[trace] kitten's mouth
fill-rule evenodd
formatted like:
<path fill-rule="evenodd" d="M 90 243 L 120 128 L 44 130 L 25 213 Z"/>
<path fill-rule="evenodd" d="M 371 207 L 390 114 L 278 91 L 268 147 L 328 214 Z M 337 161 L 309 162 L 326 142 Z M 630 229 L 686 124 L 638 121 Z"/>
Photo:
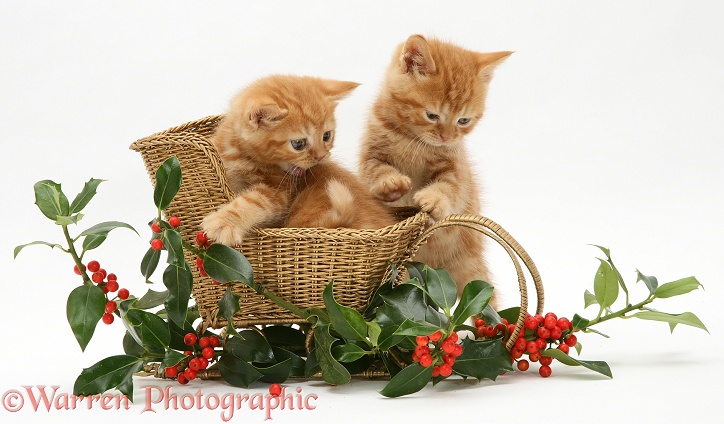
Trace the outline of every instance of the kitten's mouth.
<path fill-rule="evenodd" d="M 305 175 L 307 169 L 299 167 L 295 165 L 290 165 L 286 172 L 288 174 L 295 177 L 301 177 Z"/>

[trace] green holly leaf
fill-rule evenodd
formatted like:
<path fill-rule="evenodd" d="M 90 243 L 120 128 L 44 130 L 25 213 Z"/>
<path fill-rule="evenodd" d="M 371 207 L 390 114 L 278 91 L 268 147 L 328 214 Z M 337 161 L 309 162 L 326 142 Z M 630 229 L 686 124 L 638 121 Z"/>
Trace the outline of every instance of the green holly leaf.
<path fill-rule="evenodd" d="M 423 389 L 431 379 L 433 367 L 422 367 L 417 362 L 406 367 L 397 373 L 379 393 L 387 397 L 398 397 L 417 392 Z"/>
<path fill-rule="evenodd" d="M 541 356 L 549 356 L 554 358 L 566 365 L 573 366 L 582 366 L 589 369 L 612 378 L 612 374 L 610 368 L 606 362 L 600 361 L 584 361 L 576 359 L 558 349 L 547 349 L 541 352 Z"/>
<path fill-rule="evenodd" d="M 169 293 L 167 290 L 160 292 L 155 291 L 149 288 L 146 293 L 139 299 L 137 299 L 133 305 L 134 308 L 139 309 L 146 310 L 154 308 L 163 304 Z"/>
<path fill-rule="evenodd" d="M 673 331 L 676 325 L 681 324 L 688 325 L 709 332 L 701 320 L 694 314 L 690 312 L 687 312 L 679 314 L 671 314 L 653 311 L 641 311 L 630 316 L 640 319 L 666 322 L 670 324 L 671 333 Z"/>
<path fill-rule="evenodd" d="M 382 296 L 384 304 L 378 308 L 377 315 L 377 322 L 383 327 L 390 325 L 399 325 L 408 319 L 414 321 L 424 321 L 426 316 L 427 306 L 424 300 L 424 294 L 419 288 L 412 285 L 403 284 L 397 287 L 388 293 Z"/>
<path fill-rule="evenodd" d="M 589 291 L 585 289 L 584 296 L 584 309 L 587 308 L 592 305 L 596 305 L 598 304 L 598 300 L 597 300 L 595 295 Z"/>
<path fill-rule="evenodd" d="M 175 350 L 171 349 L 167 349 L 163 360 L 161 366 L 164 368 L 175 366 L 188 357 L 188 356 Z"/>
<path fill-rule="evenodd" d="M 667 298 L 677 296 L 688 293 L 701 287 L 703 287 L 694 276 L 663 284 L 654 290 L 654 296 L 658 298 Z"/>
<path fill-rule="evenodd" d="M 594 280 L 594 295 L 602 311 L 606 308 L 610 307 L 617 299 L 619 292 L 619 284 L 615 273 L 609 264 L 605 261 L 599 259 L 600 265 L 596 273 Z"/>
<path fill-rule="evenodd" d="M 470 317 L 481 312 L 488 304 L 493 294 L 493 287 L 489 284 L 479 280 L 475 280 L 468 283 L 464 288 L 458 305 L 455 309 L 452 319 L 455 326 L 462 324 Z"/>
<path fill-rule="evenodd" d="M 357 345 L 353 343 L 348 343 L 341 345 L 335 345 L 332 349 L 332 354 L 335 359 L 341 362 L 353 362 L 367 355 L 367 351 Z"/>
<path fill-rule="evenodd" d="M 394 333 L 394 335 L 401 336 L 426 336 L 431 334 L 441 329 L 437 326 L 424 321 L 412 321 L 407 319 L 400 325 Z"/>
<path fill-rule="evenodd" d="M 73 390 L 73 394 L 77 396 L 87 396 L 101 394 L 113 388 L 117 388 L 132 401 L 133 400 L 132 379 L 134 373 L 140 371 L 143 366 L 143 359 L 134 356 L 124 355 L 117 355 L 102 360 L 90 367 L 83 370 L 75 382 Z"/>
<path fill-rule="evenodd" d="M 235 282 L 241 282 L 257 290 L 253 280 L 253 271 L 251 266 L 247 259 L 238 251 L 228 246 L 221 244 L 212 244 L 206 251 L 204 257 L 203 264 L 206 271 L 212 278 L 222 283 Z"/>
<path fill-rule="evenodd" d="M 154 202 L 159 210 L 165 210 L 170 204 L 173 199 L 180 189 L 182 181 L 182 174 L 178 157 L 174 156 L 167 159 L 157 170 L 155 178 L 156 183 L 154 191 Z"/>
<path fill-rule="evenodd" d="M 182 243 L 182 237 L 176 230 L 163 230 L 163 234 L 162 238 L 164 246 L 168 254 L 167 257 L 167 263 L 179 267 L 183 267 L 186 263 L 185 261 Z"/>
<path fill-rule="evenodd" d="M 233 352 L 235 356 L 251 363 L 272 363 L 276 362 L 272 348 L 264 337 L 259 333 L 253 330 L 245 330 L 238 332 L 239 336 L 230 338 L 227 342 L 225 349 Z"/>
<path fill-rule="evenodd" d="M 230 324 L 232 321 L 233 315 L 241 311 L 239 303 L 240 296 L 234 293 L 231 286 L 228 286 L 226 291 L 222 298 L 218 303 L 219 307 L 218 315 L 227 319 Z"/>
<path fill-rule="evenodd" d="M 348 370 L 334 358 L 331 352 L 331 348 L 333 344 L 337 339 L 330 335 L 330 324 L 321 324 L 318 322 L 314 328 L 314 337 L 316 358 L 321 369 L 323 380 L 329 384 L 336 385 L 346 384 L 351 380 L 351 376 Z"/>
<path fill-rule="evenodd" d="M 146 352 L 146 351 L 142 346 L 138 344 L 128 331 L 125 332 L 122 342 L 123 348 L 125 354 L 141 358 Z"/>
<path fill-rule="evenodd" d="M 50 180 L 38 181 L 34 186 L 35 198 L 35 203 L 43 214 L 48 218 L 55 221 L 61 216 L 68 216 L 70 209 L 68 199 L 62 191 L 61 185 Z"/>
<path fill-rule="evenodd" d="M 131 230 L 138 235 L 138 232 L 130 225 L 122 222 L 114 221 L 109 221 L 97 224 L 87 229 L 80 234 L 79 237 L 85 237 L 83 244 L 83 250 L 86 251 L 94 249 L 101 245 L 106 239 L 110 231 L 111 231 L 117 228 L 126 228 Z"/>
<path fill-rule="evenodd" d="M 300 356 L 290 351 L 276 346 L 272 346 L 273 353 L 275 358 L 281 363 L 289 360 L 290 365 L 291 365 L 288 376 L 291 377 L 305 377 L 305 360 Z"/>
<path fill-rule="evenodd" d="M 508 371 L 512 371 L 509 354 L 500 340 L 474 340 L 466 338 L 462 341 L 463 353 L 457 358 L 452 370 L 461 375 L 468 377 L 473 377 L 479 380 L 486 378 L 494 380 L 502 373 Z"/>
<path fill-rule="evenodd" d="M 30 243 L 29 243 L 15 247 L 14 252 L 14 256 L 12 257 L 16 258 L 20 251 L 26 247 L 33 245 L 45 245 L 51 248 L 56 248 L 56 247 L 62 250 L 64 250 L 62 246 L 58 244 L 41 241 L 35 241 Z"/>
<path fill-rule="evenodd" d="M 101 289 L 94 285 L 85 284 L 73 290 L 68 297 L 66 310 L 67 318 L 75 337 L 83 352 L 93 335 L 97 324 L 105 312 L 106 298 Z"/>
<path fill-rule="evenodd" d="M 172 320 L 168 321 L 169 332 L 170 334 L 169 348 L 181 351 L 184 351 L 188 349 L 188 347 L 184 342 L 184 336 L 189 333 L 197 333 L 192 325 L 193 320 L 190 317 L 192 310 L 187 311 L 187 319 L 184 323 L 183 327 L 178 327 Z"/>
<path fill-rule="evenodd" d="M 235 351 L 226 351 L 221 356 L 218 362 L 218 368 L 223 379 L 232 386 L 247 388 L 253 383 L 263 377 L 262 373 L 246 361 L 236 355 Z"/>
<path fill-rule="evenodd" d="M 100 184 L 100 183 L 106 181 L 92 178 L 84 184 L 82 191 L 78 194 L 70 205 L 69 214 L 73 214 L 81 211 L 90 201 L 94 197 L 96 193 L 97 188 Z"/>
<path fill-rule="evenodd" d="M 142 260 L 140 269 L 142 274 L 145 278 L 148 281 L 156 269 L 160 260 L 161 252 L 160 250 L 156 250 L 152 248 L 149 248 L 144 256 Z"/>
<path fill-rule="evenodd" d="M 658 287 L 658 281 L 656 277 L 652 276 L 647 276 L 643 274 L 637 269 L 637 281 L 643 281 L 646 286 L 649 290 L 651 294 L 655 293 Z"/>
<path fill-rule="evenodd" d="M 330 318 L 333 330 L 349 342 L 354 341 L 367 341 L 367 327 L 364 319 L 360 313 L 353 309 L 339 304 L 334 298 L 333 291 L 333 282 L 330 282 L 323 291 L 323 300 Z"/>
<path fill-rule="evenodd" d="M 193 284 L 193 276 L 191 271 L 185 261 L 183 263 L 184 267 L 169 265 L 164 272 L 163 277 L 163 282 L 167 289 L 168 295 L 164 303 L 169 319 L 174 322 L 177 326 L 182 327 L 186 321 L 186 317 Z"/>
<path fill-rule="evenodd" d="M 135 340 L 147 350 L 152 352 L 163 351 L 168 347 L 170 340 L 170 333 L 168 325 L 162 318 L 155 314 L 138 309 L 129 309 L 123 316 L 123 321 L 129 333 L 133 336 Z"/>
<path fill-rule="evenodd" d="M 269 344 L 275 347 L 280 347 L 292 351 L 303 350 L 305 345 L 306 335 L 298 329 L 284 325 L 271 325 L 263 328 L 262 331 Z"/>

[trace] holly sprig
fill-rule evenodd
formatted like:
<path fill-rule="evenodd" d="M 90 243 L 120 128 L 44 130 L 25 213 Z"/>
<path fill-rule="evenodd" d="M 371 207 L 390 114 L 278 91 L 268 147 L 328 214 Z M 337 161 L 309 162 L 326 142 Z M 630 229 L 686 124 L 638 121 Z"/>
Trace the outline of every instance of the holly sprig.
<path fill-rule="evenodd" d="M 599 305 L 598 316 L 587 320 L 576 313 L 572 320 L 544 317 L 528 317 L 511 353 L 504 346 L 514 332 L 519 309 L 513 308 L 497 313 L 489 304 L 494 288 L 484 281 L 470 281 L 458 300 L 456 285 L 447 271 L 416 263 L 405 264 L 409 279 L 396 285 L 398 269 L 393 265 L 391 278 L 379 287 L 365 311 L 358 311 L 337 302 L 333 280 L 323 290 L 323 306 L 304 309 L 266 289 L 264 283 L 255 281 L 253 269 L 247 259 L 235 248 L 210 242 L 202 232 L 197 235 L 195 244 L 186 242 L 179 231 L 180 221 L 176 216 L 164 221 L 164 214 L 183 184 L 179 159 L 171 157 L 158 168 L 155 176 L 154 203 L 158 213 L 149 223 L 151 233 L 150 246 L 141 261 L 140 274 L 149 285 L 164 255 L 167 263 L 162 276 L 164 291 L 149 290 L 139 298 L 130 295 L 128 289 L 120 289 L 115 275 L 104 272 L 96 260 L 83 264 L 86 253 L 99 247 L 114 228 L 134 228 L 116 220 L 93 226 L 72 239 L 69 228 L 82 219 L 81 210 L 90 202 L 102 180 L 91 179 L 71 204 L 57 183 L 46 180 L 35 184 L 36 203 L 43 214 L 61 227 L 67 245 L 38 241 L 16 247 L 15 256 L 27 246 L 39 244 L 57 248 L 70 255 L 83 283 L 68 296 L 68 322 L 82 350 L 89 344 L 99 320 L 111 325 L 118 316 L 127 330 L 122 342 L 124 354 L 106 358 L 80 372 L 73 389 L 76 395 L 94 395 L 115 388 L 132 398 L 134 373 L 161 369 L 161 374 L 184 385 L 200 376 L 218 375 L 231 385 L 247 388 L 259 381 L 277 384 L 293 377 L 321 377 L 326 383 L 338 385 L 350 382 L 353 375 L 374 368 L 384 371 L 392 377 L 379 393 L 392 398 L 421 391 L 431 382 L 435 385 L 451 375 L 493 380 L 517 366 L 520 371 L 529 366 L 522 354 L 542 364 L 540 375 L 549 376 L 552 359 L 612 376 L 606 362 L 577 360 L 567 354 L 570 345 L 580 353 L 580 344 L 573 332 L 598 332 L 590 327 L 615 318 L 637 318 L 669 322 L 672 330 L 678 323 L 707 329 L 693 313 L 667 314 L 650 309 L 649 304 L 656 299 L 685 294 L 702 286 L 692 277 L 660 285 L 656 278 L 637 273 L 649 290 L 649 296 L 639 303 L 629 303 L 628 289 L 610 257 L 610 250 L 598 246 L 605 254 L 594 279 L 594 293 L 585 292 L 586 306 Z M 308 322 L 300 325 L 277 325 L 239 329 L 233 326 L 233 316 L 242 312 L 236 291 L 244 285 Z M 225 288 L 218 305 L 218 316 L 228 322 L 224 332 L 219 335 L 197 324 L 201 318 L 191 298 L 193 274 L 183 251 L 194 253 L 199 272 Z M 617 312 L 611 309 L 617 299 L 619 288 L 626 293 L 625 305 Z M 475 327 L 467 324 L 475 316 Z M 117 297 L 109 298 L 117 290 Z"/>

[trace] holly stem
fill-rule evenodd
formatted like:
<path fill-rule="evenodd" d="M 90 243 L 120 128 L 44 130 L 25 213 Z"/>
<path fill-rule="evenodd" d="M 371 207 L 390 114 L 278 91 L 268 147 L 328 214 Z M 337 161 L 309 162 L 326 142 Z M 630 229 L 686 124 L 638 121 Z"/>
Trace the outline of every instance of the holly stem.
<path fill-rule="evenodd" d="M 612 319 L 621 317 L 624 318 L 626 314 L 632 311 L 643 309 L 644 306 L 652 302 L 655 298 L 652 294 L 648 298 L 641 302 L 633 305 L 629 305 L 622 309 L 618 311 L 608 314 L 604 316 L 600 316 L 595 319 L 591 320 L 586 327 L 586 328 Z"/>
<path fill-rule="evenodd" d="M 62 225 L 63 232 L 65 237 L 68 244 L 68 251 L 75 263 L 85 284 L 92 285 L 91 281 L 84 269 L 83 265 L 79 256 L 76 250 L 72 239 L 70 236 L 67 225 Z"/>

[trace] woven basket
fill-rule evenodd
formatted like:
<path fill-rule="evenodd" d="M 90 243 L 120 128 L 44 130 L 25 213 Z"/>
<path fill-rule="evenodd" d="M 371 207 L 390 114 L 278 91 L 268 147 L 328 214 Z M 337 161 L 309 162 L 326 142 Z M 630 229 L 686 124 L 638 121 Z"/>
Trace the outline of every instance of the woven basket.
<path fill-rule="evenodd" d="M 452 215 L 430 226 L 428 214 L 416 213 L 391 226 L 376 230 L 304 228 L 259 228 L 248 236 L 239 249 L 251 263 L 256 281 L 265 283 L 265 287 L 300 307 L 323 306 L 322 291 L 331 280 L 335 282 L 335 298 L 342 304 L 363 312 L 377 287 L 391 275 L 391 263 L 400 266 L 412 258 L 421 244 L 436 231 L 452 225 L 468 227 L 486 234 L 506 249 L 516 267 L 521 295 L 521 314 L 516 330 L 521 330 L 527 307 L 526 279 L 518 260 L 522 260 L 533 280 L 538 298 L 537 313 L 543 309 L 543 288 L 537 269 L 524 249 L 506 232 L 491 220 L 476 215 Z M 134 142 L 130 148 L 142 154 L 151 181 L 155 183 L 155 172 L 162 162 L 174 155 L 178 157 L 183 173 L 181 189 L 165 213 L 181 218 L 180 233 L 192 243 L 203 217 L 233 199 L 234 195 L 227 182 L 223 166 L 217 153 L 209 140 L 223 116 L 212 116 L 161 132 Z M 235 327 L 242 328 L 257 325 L 306 322 L 248 288 L 237 285 L 241 312 L 233 317 Z M 223 318 L 217 317 L 218 303 L 226 290 L 194 270 L 193 295 L 207 326 L 220 329 L 227 324 Z M 192 264 L 195 260 L 187 252 L 187 260 Z"/>

